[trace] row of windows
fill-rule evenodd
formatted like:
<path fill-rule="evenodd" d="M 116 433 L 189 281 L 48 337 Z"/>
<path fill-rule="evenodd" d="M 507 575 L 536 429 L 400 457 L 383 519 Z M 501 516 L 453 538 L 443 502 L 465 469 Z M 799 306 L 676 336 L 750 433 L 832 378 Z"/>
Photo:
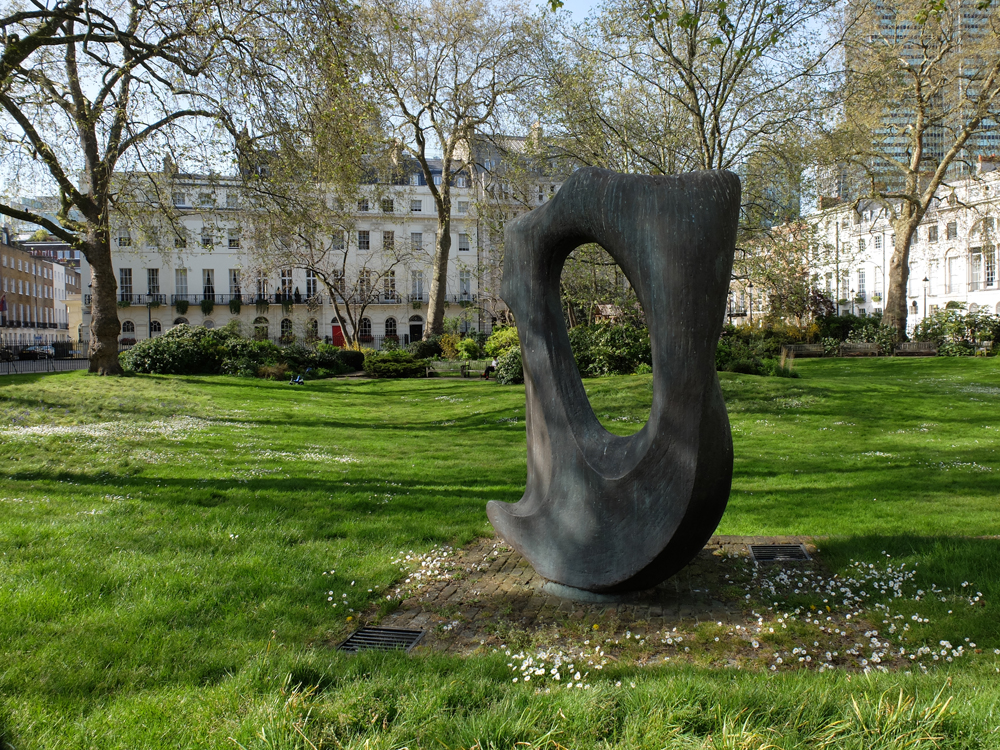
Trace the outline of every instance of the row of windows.
<path fill-rule="evenodd" d="M 977 226 L 973 233 L 982 236 L 991 236 L 994 226 L 994 217 L 985 217 Z M 926 241 L 931 243 L 939 241 L 939 228 L 937 224 L 924 225 Z M 958 226 L 956 221 L 946 223 L 945 236 L 947 240 L 958 240 Z M 874 249 L 879 250 L 883 249 L 882 235 L 875 235 L 873 239 Z M 858 238 L 858 251 L 864 253 L 867 248 L 867 238 Z M 919 241 L 921 237 L 921 228 L 919 227 L 914 231 L 913 241 Z M 889 243 L 890 247 L 895 243 L 895 235 L 891 235 Z"/>
<path fill-rule="evenodd" d="M 214 208 L 217 204 L 216 195 L 212 192 L 203 191 L 197 193 L 193 206 Z M 183 191 L 174 191 L 172 194 L 172 201 L 175 207 L 186 207 L 193 204 L 188 204 L 188 194 Z M 239 195 L 233 191 L 226 194 L 226 208 L 239 208 Z"/>
<path fill-rule="evenodd" d="M 5 268 L 9 267 L 14 271 L 16 262 L 16 270 L 20 272 L 28 273 L 32 275 L 39 275 L 46 279 L 53 279 L 53 270 L 42 265 L 22 258 L 17 258 L 3 254 L 0 258 L 0 264 Z"/>
<path fill-rule="evenodd" d="M 66 321 L 64 319 L 56 320 L 65 317 L 52 308 L 41 307 L 19 303 L 12 303 L 7 306 L 7 309 L 4 315 L 8 321 L 15 320 L 30 323 L 53 324 Z"/>
<path fill-rule="evenodd" d="M 357 235 L 357 246 L 360 251 L 369 251 L 372 247 L 371 230 L 358 230 Z M 396 246 L 396 231 L 388 230 L 382 232 L 382 246 L 384 250 L 393 250 Z M 414 251 L 420 251 L 424 249 L 424 236 L 422 232 L 411 232 L 410 237 L 410 248 Z M 458 233 L 458 251 L 463 252 L 471 251 L 471 247 L 469 233 Z M 436 244 L 436 234 L 432 233 L 430 238 L 429 249 Z M 343 249 L 343 237 L 336 245 L 339 249 Z"/>
<path fill-rule="evenodd" d="M 133 240 L 129 230 L 123 228 L 118 230 L 117 239 L 117 246 L 121 248 L 132 247 Z M 240 230 L 228 230 L 227 237 L 227 247 L 231 249 L 238 249 L 242 246 Z M 212 248 L 216 245 L 216 236 L 204 228 L 199 236 L 199 243 L 201 247 Z M 188 247 L 188 239 L 186 231 L 173 234 L 173 244 L 175 248 L 182 249 Z"/>
<path fill-rule="evenodd" d="M 380 200 L 379 205 L 383 213 L 395 213 L 395 200 L 388 198 Z M 469 214 L 470 202 L 460 200 L 455 202 L 455 212 L 460 215 Z M 411 199 L 409 203 L 409 209 L 410 213 L 423 213 L 423 199 Z M 367 198 L 357 200 L 357 210 L 360 212 L 369 212 L 371 209 L 371 204 Z"/>
<path fill-rule="evenodd" d="M 371 230 L 358 230 L 357 235 L 357 242 L 359 250 L 367 251 L 371 249 Z M 126 229 L 119 229 L 117 237 L 117 247 L 122 248 L 132 247 L 133 242 L 130 231 Z M 239 249 L 242 245 L 241 233 L 237 230 L 229 230 L 227 236 L 227 248 L 232 249 Z M 216 236 L 203 230 L 199 237 L 200 247 L 213 248 L 216 244 Z M 395 231 L 382 231 L 382 244 L 384 249 L 391 250 L 395 248 Z M 423 249 L 423 232 L 414 232 L 410 234 L 411 250 L 418 251 Z M 458 233 L 458 250 L 463 251 L 469 251 L 471 247 L 468 233 Z M 173 243 L 175 248 L 183 249 L 188 247 L 188 239 L 186 234 L 174 234 Z M 344 245 L 343 236 L 333 244 L 335 249 L 342 249 Z M 430 247 L 434 245 L 432 233 Z"/>
<path fill-rule="evenodd" d="M 133 268 L 119 268 L 119 292 L 123 295 L 134 295 Z M 189 295 L 189 285 L 188 268 L 174 269 L 174 292 L 179 295 Z M 146 286 L 148 294 L 161 294 L 160 268 L 146 268 Z M 214 269 L 202 269 L 202 293 L 206 295 L 216 295 L 216 273 Z M 242 274 L 240 269 L 229 269 L 227 274 L 230 295 L 242 295 Z M 280 293 L 294 295 L 292 269 L 282 269 L 279 274 Z M 318 279 L 314 270 L 308 268 L 305 273 L 306 277 L 306 297 L 314 297 L 318 291 Z M 269 292 L 270 280 L 265 272 L 258 271 L 256 279 L 257 295 L 267 296 Z"/>
<path fill-rule="evenodd" d="M 2 283 L 3 292 L 16 293 L 43 299 L 55 299 L 53 291 L 53 287 L 25 281 L 22 279 L 16 279 L 4 277 Z"/>
<path fill-rule="evenodd" d="M 172 202 L 175 207 L 217 208 L 217 195 L 209 191 L 201 191 L 192 196 L 184 191 L 172 191 Z M 240 207 L 239 195 L 234 192 L 226 192 L 225 208 L 235 209 Z M 395 209 L 394 199 L 386 198 L 379 201 L 382 211 L 386 213 L 394 213 Z M 423 199 L 410 199 L 410 211 L 414 213 L 423 212 Z M 469 187 L 469 178 L 465 176 L 456 176 L 454 187 L 463 188 Z M 469 207 L 469 201 L 456 201 L 456 207 L 457 213 L 462 214 L 468 213 Z M 371 211 L 370 204 L 367 198 L 357 200 L 358 211 L 365 212 Z M 416 186 L 423 184 L 421 177 L 415 174 L 411 176 L 410 184 Z M 442 185 L 441 175 L 435 175 L 433 181 L 435 185 Z"/>
<path fill-rule="evenodd" d="M 926 270 L 926 290 L 929 295 L 954 294 L 994 289 L 998 286 L 997 263 L 997 252 L 995 247 L 973 247 L 966 258 L 957 255 L 948 257 L 943 260 L 929 260 Z M 853 292 L 862 297 L 867 295 L 867 278 L 865 269 L 858 269 L 856 274 Z M 839 292 L 846 296 L 850 283 L 846 272 L 842 272 Z M 833 292 L 833 272 L 825 274 L 825 287 L 828 295 Z M 910 281 L 910 296 L 913 296 L 922 280 L 911 274 Z M 877 274 L 874 294 L 881 294 L 881 286 Z"/>
<path fill-rule="evenodd" d="M 132 268 L 119 268 L 119 293 L 124 296 L 136 294 Z M 174 269 L 174 294 L 187 296 L 190 292 L 188 268 Z M 294 283 L 292 268 L 279 271 L 279 292 L 284 295 L 293 296 L 298 290 Z M 149 295 L 161 294 L 160 268 L 146 268 L 146 288 Z M 216 273 L 214 269 L 202 269 L 202 295 L 213 295 L 220 293 L 216 287 Z M 229 294 L 235 296 L 243 295 L 242 273 L 240 269 L 228 269 Z M 312 298 L 319 293 L 318 278 L 314 270 L 308 268 L 305 272 L 306 280 L 305 298 Z M 266 297 L 270 295 L 270 280 L 264 271 L 258 271 L 255 280 L 255 293 L 259 296 Z M 359 273 L 359 291 L 364 295 L 370 294 L 373 288 L 373 271 L 363 268 Z M 472 274 L 470 270 L 464 269 L 459 271 L 459 293 L 466 296 L 470 295 L 472 290 Z M 420 297 L 424 292 L 424 271 L 411 271 L 411 294 Z M 396 276 L 394 270 L 389 270 L 381 276 L 385 294 L 393 294 L 396 289 Z M 335 290 L 342 295 L 346 295 L 346 282 L 342 275 L 334 273 L 333 282 Z"/>

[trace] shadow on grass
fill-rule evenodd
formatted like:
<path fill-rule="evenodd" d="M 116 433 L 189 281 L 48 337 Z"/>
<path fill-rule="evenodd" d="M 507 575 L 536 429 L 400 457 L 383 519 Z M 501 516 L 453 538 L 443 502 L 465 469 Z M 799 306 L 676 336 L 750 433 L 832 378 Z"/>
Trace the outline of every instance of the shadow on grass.
<path fill-rule="evenodd" d="M 116 493 L 133 498 L 130 502 L 145 508 L 156 507 L 178 511 L 185 508 L 226 509 L 226 518 L 236 511 L 253 519 L 270 518 L 278 514 L 282 522 L 302 531 L 288 538 L 288 544 L 298 544 L 308 541 L 353 538 L 384 539 L 388 527 L 393 537 L 412 535 L 413 542 L 449 543 L 460 528 L 467 528 L 470 521 L 486 521 L 485 508 L 489 499 L 515 503 L 524 491 L 522 486 L 501 484 L 501 477 L 488 477 L 482 486 L 469 485 L 463 472 L 457 470 L 453 475 L 435 475 L 436 482 L 427 477 L 416 481 L 398 481 L 388 485 L 381 479 L 353 479 L 349 483 L 300 477 L 292 479 L 269 478 L 246 481 L 213 479 L 206 481 L 160 477 L 120 476 L 115 477 Z M 101 497 L 107 492 L 107 476 L 65 472 L 55 476 L 33 470 L 14 475 L 16 480 L 29 482 L 54 480 L 75 484 L 77 497 Z M 143 546 L 152 542 L 141 529 L 136 535 L 135 543 Z"/>

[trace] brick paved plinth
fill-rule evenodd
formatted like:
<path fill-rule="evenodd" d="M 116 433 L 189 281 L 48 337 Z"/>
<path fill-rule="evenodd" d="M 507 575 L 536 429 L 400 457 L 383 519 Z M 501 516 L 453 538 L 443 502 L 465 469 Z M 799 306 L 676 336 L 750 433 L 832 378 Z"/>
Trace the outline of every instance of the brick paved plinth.
<path fill-rule="evenodd" d="M 749 617 L 744 610 L 745 592 L 736 582 L 738 571 L 745 571 L 750 544 L 804 543 L 812 556 L 817 551 L 808 537 L 752 537 L 714 536 L 689 565 L 654 589 L 613 597 L 591 595 L 597 600 L 583 601 L 558 595 L 562 589 L 540 578 L 521 555 L 496 538 L 480 540 L 444 559 L 440 576 L 417 587 L 397 589 L 400 607 L 380 621 L 381 627 L 420 628 L 429 630 L 418 648 L 465 654 L 497 646 L 520 634 L 532 638 L 542 631 L 556 630 L 556 634 L 579 635 L 596 630 L 608 634 L 627 629 L 635 633 L 675 628 L 689 630 L 703 622 L 744 623 Z"/>

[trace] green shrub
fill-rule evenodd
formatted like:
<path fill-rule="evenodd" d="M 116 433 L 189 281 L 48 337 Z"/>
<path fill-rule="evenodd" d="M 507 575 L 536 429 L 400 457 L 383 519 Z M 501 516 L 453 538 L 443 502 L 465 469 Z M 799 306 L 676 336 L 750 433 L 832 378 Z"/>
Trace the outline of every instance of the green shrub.
<path fill-rule="evenodd" d="M 502 385 L 510 385 L 523 383 L 524 379 L 520 347 L 509 348 L 500 355 L 497 359 L 498 363 L 494 375 L 496 382 Z"/>
<path fill-rule="evenodd" d="M 516 327 L 500 327 L 494 328 L 493 332 L 487 340 L 484 347 L 487 354 L 492 357 L 498 358 L 512 348 L 519 348 L 519 341 Z"/>
<path fill-rule="evenodd" d="M 186 314 L 189 308 L 189 301 L 182 299 L 175 302 L 175 307 L 178 314 L 182 315 Z"/>
<path fill-rule="evenodd" d="M 420 377 L 426 374 L 426 360 L 417 359 L 411 353 L 399 350 L 382 352 L 370 350 L 365 353 L 363 365 L 366 373 L 372 377 L 379 378 L 397 378 Z"/>
<path fill-rule="evenodd" d="M 984 341 L 1000 339 L 1000 316 L 985 312 L 965 312 L 960 305 L 936 311 L 916 325 L 913 339 L 919 341 L 932 341 L 938 344 L 940 356 L 963 356 L 964 349 L 973 349 Z"/>
<path fill-rule="evenodd" d="M 846 341 L 854 329 L 862 326 L 869 319 L 848 313 L 840 315 L 832 315 L 820 317 L 815 320 L 819 330 L 819 338 L 834 338 L 841 342 Z"/>
<path fill-rule="evenodd" d="M 303 375 L 304 380 L 314 380 L 331 378 L 344 373 L 340 370 L 335 368 L 334 369 L 322 368 L 315 368 L 307 371 Z"/>
<path fill-rule="evenodd" d="M 231 314 L 235 315 L 240 313 L 241 309 L 241 299 L 238 297 L 233 297 L 229 303 L 229 307 Z"/>
<path fill-rule="evenodd" d="M 311 348 L 296 343 L 283 349 L 272 342 L 247 339 L 238 334 L 234 326 L 208 330 L 201 326 L 180 325 L 172 329 L 162 336 L 142 341 L 120 355 L 120 361 L 125 370 L 142 373 L 175 374 L 226 374 L 247 377 L 261 376 L 262 371 L 268 377 L 274 377 L 280 365 L 282 372 L 304 373 L 311 368 L 333 374 L 339 374 L 359 369 L 364 357 L 362 352 L 345 353 L 335 347 Z"/>
<path fill-rule="evenodd" d="M 342 355 L 342 350 L 338 347 L 334 345 L 323 343 L 318 343 L 315 349 L 315 367 L 336 370 L 342 368 L 346 369 L 348 366 Z"/>
<path fill-rule="evenodd" d="M 651 349 L 648 331 L 645 327 L 622 325 L 598 324 L 591 351 L 594 359 L 591 369 L 593 375 L 618 375 L 631 374 L 640 363 L 651 364 Z"/>
<path fill-rule="evenodd" d="M 214 308 L 214 300 L 207 298 L 203 298 L 200 302 L 200 307 L 203 315 L 208 316 L 213 312 Z"/>
<path fill-rule="evenodd" d="M 458 354 L 460 359 L 470 360 L 477 359 L 481 356 L 481 349 L 476 339 L 470 337 L 460 340 L 457 346 Z"/>
<path fill-rule="evenodd" d="M 569 331 L 570 342 L 578 368 L 582 376 L 595 376 L 632 374 L 641 363 L 651 366 L 651 350 L 648 329 L 643 326 L 624 324 L 600 323 L 588 326 L 577 326 Z"/>
<path fill-rule="evenodd" d="M 257 377 L 262 367 L 278 365 L 282 354 L 281 348 L 271 342 L 246 339 L 241 337 L 233 337 L 225 343 L 226 354 L 220 366 L 220 373 L 245 377 Z"/>
<path fill-rule="evenodd" d="M 340 362 L 349 369 L 348 372 L 355 372 L 364 369 L 365 352 L 351 349 L 341 349 L 337 355 Z"/>
<path fill-rule="evenodd" d="M 425 340 L 419 340 L 411 342 L 407 347 L 407 351 L 412 354 L 418 359 L 432 359 L 442 356 L 442 348 L 439 342 L 439 337 L 433 336 Z"/>
<path fill-rule="evenodd" d="M 443 356 L 447 359 L 453 360 L 459 357 L 457 346 L 460 340 L 458 334 L 446 333 L 440 336 L 439 341 Z"/>
<path fill-rule="evenodd" d="M 140 373 L 175 374 L 212 374 L 220 372 L 225 352 L 219 334 L 199 326 L 178 325 L 161 336 L 144 340 L 119 355 L 120 363 L 125 370 Z"/>
<path fill-rule="evenodd" d="M 652 366 L 648 364 L 643 362 L 638 365 L 636 369 L 635 374 L 641 375 L 648 374 L 652 374 L 653 370 Z"/>
<path fill-rule="evenodd" d="M 586 325 L 582 325 L 569 329 L 568 334 L 575 361 L 581 376 L 589 375 L 594 362 L 593 349 L 594 336 L 592 326 Z"/>
<path fill-rule="evenodd" d="M 975 352 L 974 346 L 965 341 L 947 341 L 939 345 L 938 352 L 939 356 L 955 357 L 968 356 L 973 356 Z"/>
<path fill-rule="evenodd" d="M 282 358 L 284 362 L 288 364 L 291 371 L 295 373 L 304 372 L 307 368 L 318 366 L 316 354 L 315 350 L 300 343 L 292 343 L 282 350 Z"/>
<path fill-rule="evenodd" d="M 768 375 L 768 369 L 761 358 L 754 357 L 752 358 L 746 358 L 734 359 L 727 363 L 725 370 L 734 373 L 756 375 Z"/>
<path fill-rule="evenodd" d="M 479 347 L 481 351 L 485 351 L 485 344 L 489 338 L 489 334 L 477 331 L 467 332 L 465 336 L 466 339 L 473 339 Z"/>
<path fill-rule="evenodd" d="M 765 376 L 798 377 L 792 370 L 781 367 L 779 359 L 782 346 L 800 343 L 814 343 L 819 337 L 822 328 L 817 324 L 803 328 L 778 321 L 757 327 L 726 325 L 716 349 L 716 370 Z M 839 346 L 841 339 L 831 338 L 834 353 Z"/>
<path fill-rule="evenodd" d="M 897 340 L 896 328 L 882 323 L 880 315 L 862 319 L 861 323 L 853 328 L 846 340 L 853 343 L 871 343 L 880 344 L 884 353 L 891 353 Z"/>

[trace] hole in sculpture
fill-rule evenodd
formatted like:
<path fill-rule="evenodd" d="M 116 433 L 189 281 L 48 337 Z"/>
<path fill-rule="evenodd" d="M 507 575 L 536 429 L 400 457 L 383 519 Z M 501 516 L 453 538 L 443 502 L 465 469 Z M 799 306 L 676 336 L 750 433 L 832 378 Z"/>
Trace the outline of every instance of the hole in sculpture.
<path fill-rule="evenodd" d="M 563 267 L 560 280 L 562 308 L 576 362 L 593 411 L 605 429 L 617 435 L 630 435 L 640 430 L 649 418 L 652 402 L 652 377 L 650 373 L 650 343 L 644 315 L 635 292 L 625 274 L 612 257 L 598 243 L 577 247 L 568 257 Z M 638 371 L 643 377 L 625 379 L 613 376 L 630 375 Z"/>

